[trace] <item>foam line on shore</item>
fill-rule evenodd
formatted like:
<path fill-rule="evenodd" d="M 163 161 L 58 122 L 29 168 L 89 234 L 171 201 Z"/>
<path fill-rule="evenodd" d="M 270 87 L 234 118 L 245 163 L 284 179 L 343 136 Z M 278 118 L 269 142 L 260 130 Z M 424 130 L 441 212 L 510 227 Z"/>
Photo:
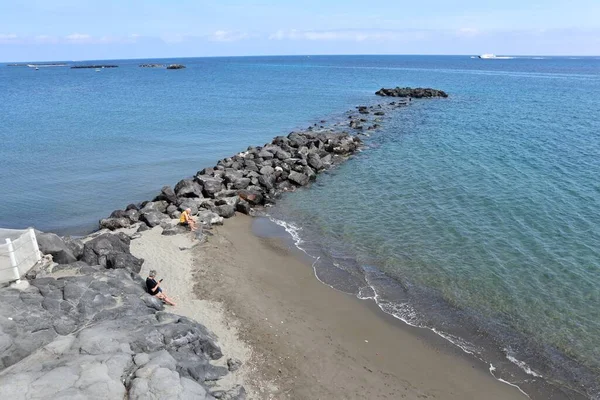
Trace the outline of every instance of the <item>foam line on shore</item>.
<path fill-rule="evenodd" d="M 359 300 L 373 300 L 381 311 L 395 318 L 412 327 L 429 330 L 466 353 L 485 363 L 486 362 L 481 356 L 476 346 L 460 338 L 431 327 L 419 323 L 418 312 L 407 302 L 399 304 L 388 302 L 381 299 L 375 286 L 369 280 L 368 274 L 363 269 L 365 282 L 368 286 L 361 287 L 355 295 Z M 319 282 L 337 291 L 343 292 L 319 278 L 316 267 L 317 263 L 321 257 L 312 255 L 305 250 L 301 245 L 304 241 L 301 237 L 300 232 L 302 228 L 288 222 L 278 219 L 266 214 L 267 218 L 272 222 L 281 227 L 289 234 L 293 241 L 296 248 L 315 260 L 311 265 L 313 269 L 314 275 Z M 523 362 L 511 356 L 507 355 L 507 359 L 528 374 L 537 377 L 542 377 L 533 371 Z M 531 397 L 519 386 L 504 379 L 498 377 L 492 372 L 497 369 L 489 362 L 489 372 L 494 378 L 500 382 L 516 388 L 522 393 L 529 398 Z M 370 290 L 373 295 L 364 295 L 362 290 Z"/>
<path fill-rule="evenodd" d="M 517 385 L 498 377 L 493 372 L 497 369 L 490 362 L 489 367 L 489 371 L 492 376 L 499 381 L 503 383 L 516 388 L 524 395 L 528 398 L 532 398 L 530 396 Z"/>

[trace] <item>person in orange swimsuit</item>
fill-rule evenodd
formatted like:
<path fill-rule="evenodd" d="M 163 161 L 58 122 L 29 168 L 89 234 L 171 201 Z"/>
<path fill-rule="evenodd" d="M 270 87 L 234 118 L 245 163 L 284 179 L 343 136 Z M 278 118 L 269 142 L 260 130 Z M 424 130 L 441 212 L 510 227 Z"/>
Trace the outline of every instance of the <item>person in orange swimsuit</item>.
<path fill-rule="evenodd" d="M 191 210 L 192 209 L 188 208 L 181 213 L 180 218 L 180 224 L 189 226 L 191 231 L 193 232 L 197 230 L 196 223 L 192 216 L 191 215 Z"/>

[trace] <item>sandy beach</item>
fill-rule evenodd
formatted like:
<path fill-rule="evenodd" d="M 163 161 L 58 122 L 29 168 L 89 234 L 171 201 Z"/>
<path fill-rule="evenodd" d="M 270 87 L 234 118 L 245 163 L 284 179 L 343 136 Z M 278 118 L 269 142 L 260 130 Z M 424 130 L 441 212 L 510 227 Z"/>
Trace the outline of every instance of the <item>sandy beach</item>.
<path fill-rule="evenodd" d="M 494 379 L 483 364 L 477 363 L 433 334 L 407 326 L 379 311 L 374 304 L 334 290 L 320 283 L 314 276 L 310 265 L 279 239 L 261 238 L 252 234 L 252 217 L 240 215 L 226 221 L 225 226 L 215 226 L 205 243 L 193 242 L 192 235 L 162 236 L 159 228 L 143 233 L 142 238 L 132 241 L 132 253 L 145 258 L 143 277 L 149 269 L 158 269 L 160 277 L 164 277 L 164 288 L 178 303 L 171 311 L 198 320 L 216 333 L 225 355 L 242 359 L 243 367 L 227 379 L 235 382 L 221 382 L 225 387 L 237 382 L 246 386 L 249 398 L 256 399 L 420 399 L 425 398 L 448 399 L 519 399 L 526 398 L 519 390 Z"/>

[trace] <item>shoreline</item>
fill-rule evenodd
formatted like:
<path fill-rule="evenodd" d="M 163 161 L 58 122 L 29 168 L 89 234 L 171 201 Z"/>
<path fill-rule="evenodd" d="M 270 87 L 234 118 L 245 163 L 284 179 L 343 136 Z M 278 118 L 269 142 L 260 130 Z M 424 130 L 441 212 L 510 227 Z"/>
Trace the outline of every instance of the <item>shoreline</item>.
<path fill-rule="evenodd" d="M 261 379 L 274 382 L 276 390 L 261 398 L 280 398 L 284 395 L 290 398 L 417 398 L 422 397 L 451 399 L 480 398 L 516 399 L 527 398 L 516 388 L 500 382 L 490 375 L 487 365 L 472 358 L 434 333 L 411 327 L 380 310 L 376 304 L 329 288 L 315 279 L 311 266 L 279 239 L 259 237 L 252 232 L 253 218 L 240 215 L 225 226 L 214 227 L 214 233 L 205 244 L 194 249 L 198 272 L 194 292 L 201 298 L 219 302 L 241 328 L 240 337 L 253 348 L 254 357 L 251 362 L 261 374 Z"/>

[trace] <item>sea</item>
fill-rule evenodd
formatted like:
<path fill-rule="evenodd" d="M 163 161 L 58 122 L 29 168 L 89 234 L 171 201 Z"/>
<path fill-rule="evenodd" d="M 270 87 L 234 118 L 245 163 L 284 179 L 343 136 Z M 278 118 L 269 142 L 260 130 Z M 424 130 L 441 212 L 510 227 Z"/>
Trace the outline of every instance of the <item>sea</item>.
<path fill-rule="evenodd" d="M 413 326 L 429 329 L 488 365 L 490 374 L 536 398 L 600 398 L 600 57 L 524 57 L 484 60 L 466 56 L 293 56 L 100 61 L 119 68 L 87 69 L 0 66 L 0 228 L 29 228 L 78 236 L 96 229 L 99 219 L 128 204 L 150 199 L 165 185 L 172 185 L 223 158 L 311 124 L 344 119 L 347 110 L 388 100 L 373 95 L 380 87 L 431 87 L 449 92 L 448 99 L 417 100 L 383 117 L 381 129 L 363 136 L 364 149 L 345 163 L 320 176 L 311 187 L 284 195 L 276 205 L 265 210 L 263 219 L 280 227 L 312 261 L 316 277 L 327 285 L 377 303 L 382 310 Z M 139 68 L 142 63 L 182 63 L 186 69 Z M 99 63 L 69 61 L 69 65 Z"/>

